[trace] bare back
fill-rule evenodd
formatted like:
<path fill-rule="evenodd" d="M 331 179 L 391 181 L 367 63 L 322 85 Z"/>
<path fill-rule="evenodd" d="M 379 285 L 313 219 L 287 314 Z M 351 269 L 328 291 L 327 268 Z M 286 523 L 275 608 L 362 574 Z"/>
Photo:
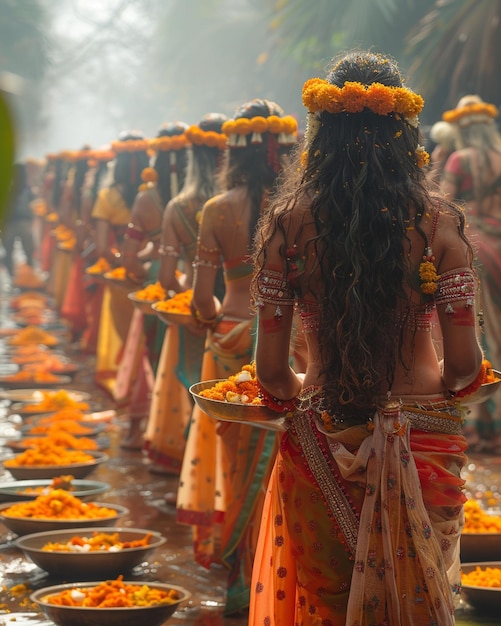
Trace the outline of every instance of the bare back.
<path fill-rule="evenodd" d="M 213 294 L 216 272 L 219 262 L 223 264 L 226 291 L 221 311 L 226 315 L 239 319 L 247 319 L 251 316 L 250 299 L 250 283 L 253 269 L 250 260 L 251 233 L 250 235 L 251 205 L 245 186 L 239 186 L 209 200 L 204 207 L 199 233 L 199 239 L 197 255 L 204 262 L 199 265 L 194 297 L 197 307 L 201 310 Z"/>

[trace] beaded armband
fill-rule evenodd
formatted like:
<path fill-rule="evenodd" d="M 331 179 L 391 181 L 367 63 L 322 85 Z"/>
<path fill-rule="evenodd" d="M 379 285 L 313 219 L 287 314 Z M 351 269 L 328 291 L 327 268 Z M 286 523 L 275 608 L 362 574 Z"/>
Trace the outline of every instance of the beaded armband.
<path fill-rule="evenodd" d="M 473 271 L 468 268 L 460 270 L 452 270 L 441 275 L 438 281 L 438 287 L 434 299 L 436 305 L 446 304 L 445 312 L 452 315 L 455 311 L 452 303 L 459 301 L 466 300 L 465 308 L 469 308 L 474 305 L 474 301 L 476 289 L 475 277 Z"/>
<path fill-rule="evenodd" d="M 306 334 L 313 333 L 318 333 L 320 325 L 320 316 L 318 311 L 318 307 L 309 305 L 303 302 L 299 304 L 299 311 L 303 329 Z"/>
<path fill-rule="evenodd" d="M 142 241 L 145 239 L 146 235 L 143 231 L 137 228 L 131 223 L 129 223 L 127 227 L 126 234 L 127 238 L 137 241 Z"/>
<path fill-rule="evenodd" d="M 257 307 L 262 307 L 266 304 L 277 305 L 274 316 L 276 320 L 280 320 L 283 315 L 281 308 L 282 305 L 293 306 L 295 302 L 295 294 L 293 289 L 281 272 L 268 269 L 262 269 L 257 276 L 256 283 L 255 292 L 252 294 Z"/>
<path fill-rule="evenodd" d="M 282 273 L 278 271 L 267 269 L 263 269 L 258 275 L 256 279 L 256 289 L 257 293 L 254 294 L 257 306 L 263 306 L 264 304 L 281 305 L 293 305 L 295 301 L 295 296 L 294 291 Z"/>
<path fill-rule="evenodd" d="M 166 245 L 161 244 L 158 249 L 158 254 L 161 256 L 169 256 L 173 257 L 178 258 L 180 255 L 179 251 L 174 247 L 169 245 L 165 246 Z"/>

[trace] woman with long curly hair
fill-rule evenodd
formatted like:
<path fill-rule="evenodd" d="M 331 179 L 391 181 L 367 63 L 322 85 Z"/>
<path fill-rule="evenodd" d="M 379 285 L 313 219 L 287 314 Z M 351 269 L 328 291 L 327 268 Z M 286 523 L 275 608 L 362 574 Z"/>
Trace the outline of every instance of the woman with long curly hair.
<path fill-rule="evenodd" d="M 465 462 L 466 441 L 462 433 L 462 404 L 487 376 L 476 334 L 474 295 L 477 283 L 472 267 L 472 250 L 464 233 L 465 215 L 448 201 L 428 195 L 423 167 L 428 157 L 419 143 L 418 115 L 425 102 L 405 86 L 395 61 L 382 55 L 356 51 L 337 60 L 326 79 L 310 79 L 303 88 L 303 101 L 309 113 L 303 146 L 260 225 L 256 242 L 253 294 L 258 316 L 256 369 L 262 404 L 285 420 L 286 428 L 268 488 L 253 573 L 250 622 L 254 625 L 326 624 L 377 625 L 454 624 L 453 592 L 459 589 L 459 544 L 465 499 L 460 471 Z M 290 330 L 296 307 L 302 317 L 308 351 L 306 371 L 298 376 L 289 365 Z M 443 341 L 443 363 L 438 358 L 430 328 L 436 308 Z"/>

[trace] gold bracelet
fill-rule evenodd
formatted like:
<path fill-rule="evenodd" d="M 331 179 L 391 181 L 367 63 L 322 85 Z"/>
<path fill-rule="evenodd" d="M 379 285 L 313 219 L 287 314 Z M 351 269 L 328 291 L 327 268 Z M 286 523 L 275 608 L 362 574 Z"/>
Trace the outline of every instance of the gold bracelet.
<path fill-rule="evenodd" d="M 212 318 L 206 318 L 202 317 L 199 311 L 193 305 L 192 309 L 192 313 L 196 321 L 205 326 L 211 327 L 216 325 L 223 317 L 223 314 L 220 312 L 216 312 Z"/>

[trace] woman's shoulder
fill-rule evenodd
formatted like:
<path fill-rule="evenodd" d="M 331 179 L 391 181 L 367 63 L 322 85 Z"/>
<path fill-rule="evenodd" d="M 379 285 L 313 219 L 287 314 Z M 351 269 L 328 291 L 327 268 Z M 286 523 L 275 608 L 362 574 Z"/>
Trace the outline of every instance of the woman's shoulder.
<path fill-rule="evenodd" d="M 422 224 L 424 230 L 428 237 L 428 240 L 439 265 L 441 265 L 446 256 L 450 259 L 460 258 L 461 262 L 457 266 L 463 267 L 467 265 L 469 256 L 467 243 L 468 239 L 464 231 L 465 218 L 465 214 L 463 210 L 460 206 L 453 202 L 444 198 L 436 197 L 426 214 Z M 453 263 L 459 262 L 457 259 Z"/>
<path fill-rule="evenodd" d="M 204 213 L 222 213 L 230 211 L 236 207 L 241 207 L 243 202 L 247 201 L 247 195 L 243 189 L 237 187 L 215 195 L 206 201 L 203 208 Z"/>

